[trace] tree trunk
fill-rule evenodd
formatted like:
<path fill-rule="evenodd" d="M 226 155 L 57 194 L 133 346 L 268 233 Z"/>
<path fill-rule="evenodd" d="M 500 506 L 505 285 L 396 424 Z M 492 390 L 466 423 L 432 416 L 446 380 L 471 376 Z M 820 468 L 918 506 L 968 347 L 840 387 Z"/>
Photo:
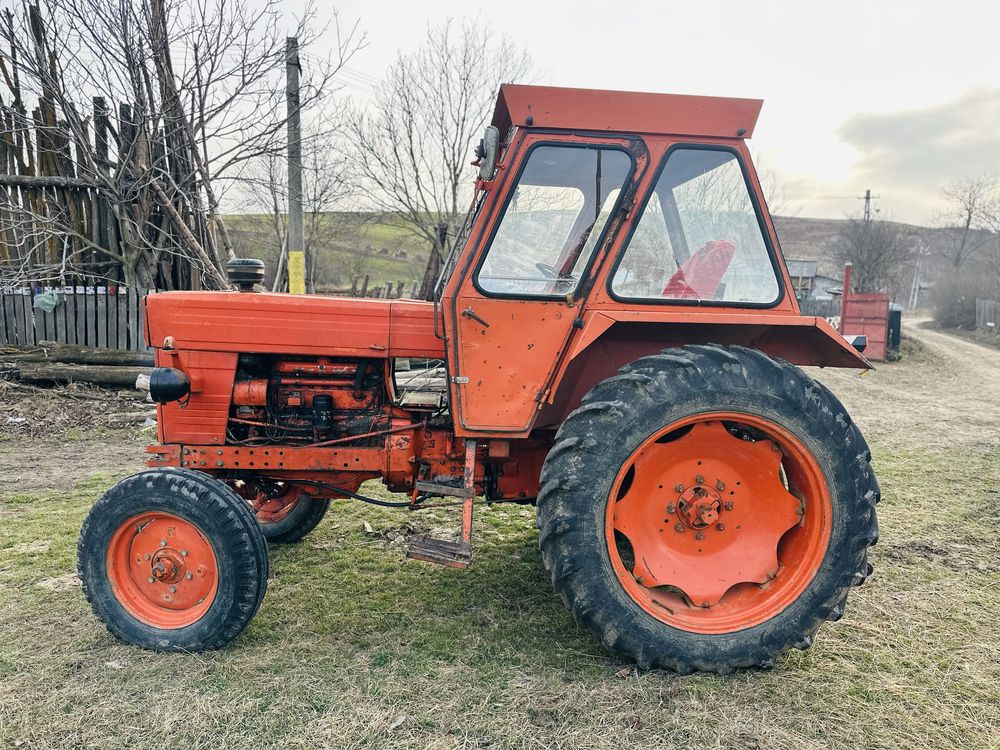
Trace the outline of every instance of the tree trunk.
<path fill-rule="evenodd" d="M 15 362 L 10 366 L 0 362 L 0 369 L 15 377 L 25 381 L 55 383 L 83 382 L 108 387 L 133 388 L 139 375 L 150 373 L 150 368 L 138 367 L 114 366 L 74 365 L 58 363 L 34 362 Z"/>

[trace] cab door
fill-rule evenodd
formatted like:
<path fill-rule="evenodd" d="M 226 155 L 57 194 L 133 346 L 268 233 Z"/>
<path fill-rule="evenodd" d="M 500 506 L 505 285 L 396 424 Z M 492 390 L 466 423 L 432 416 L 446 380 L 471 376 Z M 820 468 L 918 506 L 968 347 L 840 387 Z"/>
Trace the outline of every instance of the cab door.
<path fill-rule="evenodd" d="M 566 137 L 530 133 L 522 139 L 512 168 L 500 169 L 499 191 L 465 253 L 464 261 L 442 298 L 451 380 L 452 407 L 458 434 L 526 435 L 546 396 L 546 388 L 571 335 L 599 257 L 620 223 L 618 217 L 638 166 L 645 166 L 644 149 L 627 139 Z"/>

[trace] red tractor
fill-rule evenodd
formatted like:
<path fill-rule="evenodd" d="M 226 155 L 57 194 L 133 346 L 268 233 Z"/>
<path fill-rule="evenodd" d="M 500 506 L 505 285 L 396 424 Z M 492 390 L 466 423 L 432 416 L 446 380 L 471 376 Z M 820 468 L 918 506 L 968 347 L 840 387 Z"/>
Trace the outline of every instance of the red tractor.
<path fill-rule="evenodd" d="M 867 548 L 876 542 L 879 490 L 865 440 L 836 397 L 795 365 L 870 368 L 858 350 L 821 319 L 801 316 L 745 142 L 756 124 L 760 101 L 510 85 L 501 88 L 491 124 L 479 148 L 474 201 L 452 255 L 445 263 L 434 302 L 253 293 L 262 264 L 251 261 L 232 270 L 243 292 L 181 292 L 152 295 L 146 301 L 147 338 L 157 353 L 150 394 L 158 403 L 158 442 L 150 447 L 150 469 L 119 482 L 94 505 L 80 535 L 79 568 L 90 604 L 115 635 L 141 647 L 182 651 L 219 648 L 243 631 L 263 599 L 268 573 L 267 542 L 296 541 L 316 526 L 334 499 L 354 499 L 416 510 L 448 502 L 463 506 L 460 540 L 412 539 L 408 556 L 464 568 L 471 560 L 472 509 L 481 502 L 536 503 L 541 553 L 555 588 L 576 618 L 606 646 L 645 667 L 715 671 L 770 664 L 789 647 L 806 648 L 823 622 L 841 617 L 849 590 L 870 575 Z M 364 495 L 361 484 L 374 478 L 410 499 L 396 503 Z"/>

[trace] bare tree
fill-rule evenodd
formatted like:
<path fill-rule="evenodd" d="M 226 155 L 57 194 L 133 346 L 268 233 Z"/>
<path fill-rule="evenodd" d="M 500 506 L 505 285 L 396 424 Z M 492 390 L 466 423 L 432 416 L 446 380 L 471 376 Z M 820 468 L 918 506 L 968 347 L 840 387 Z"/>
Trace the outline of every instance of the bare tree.
<path fill-rule="evenodd" d="M 346 178 L 344 165 L 333 129 L 328 124 L 321 127 L 314 122 L 306 131 L 303 141 L 303 166 L 304 252 L 310 262 L 307 271 L 307 291 L 315 292 L 316 263 L 317 249 L 331 245 L 340 230 L 332 212 L 341 205 L 350 192 Z M 283 155 L 268 152 L 250 163 L 242 173 L 247 208 L 265 217 L 274 254 L 279 258 L 272 291 L 284 291 L 287 287 L 287 165 Z"/>
<path fill-rule="evenodd" d="M 948 209 L 940 221 L 946 231 L 948 241 L 938 252 L 957 270 L 991 244 L 991 231 L 1000 230 L 1000 185 L 995 177 L 987 175 L 966 177 L 948 184 L 940 191 L 948 203 Z"/>
<path fill-rule="evenodd" d="M 429 243 L 431 252 L 420 297 L 428 298 L 437 272 L 455 237 L 468 196 L 466 168 L 471 158 L 470 147 L 486 124 L 500 83 L 526 77 L 533 67 L 527 53 L 505 37 L 498 37 L 485 25 L 470 20 L 459 27 L 451 20 L 428 30 L 422 47 L 411 53 L 401 53 L 389 69 L 368 110 L 354 111 L 349 129 L 353 142 L 351 158 L 358 193 L 374 208 L 412 229 Z"/>
<path fill-rule="evenodd" d="M 834 241 L 833 250 L 840 261 L 853 263 L 852 279 L 855 291 L 863 293 L 886 291 L 897 293 L 912 263 L 917 248 L 905 225 L 882 219 L 850 218 Z"/>
<path fill-rule="evenodd" d="M 26 96 L 38 96 L 47 145 L 73 144 L 77 177 L 95 191 L 114 219 L 116 235 L 103 244 L 80 230 L 71 213 L 44 211 L 38 205 L 4 206 L 33 225 L 45 244 L 67 240 L 73 262 L 53 265 L 52 252 L 45 267 L 35 272 L 39 279 L 72 271 L 115 278 L 142 287 L 205 284 L 212 288 L 226 285 L 222 258 L 233 251 L 220 211 L 221 196 L 249 160 L 282 151 L 286 117 L 281 83 L 285 68 L 284 20 L 280 0 L 266 0 L 262 8 L 235 0 L 55 0 L 44 7 L 29 4 L 20 15 L 9 14 L 0 34 L 5 46 L 0 56 L 11 97 L 10 114 L 24 113 Z M 321 100 L 331 89 L 334 75 L 362 41 L 354 28 L 342 35 L 335 22 L 336 43 L 330 58 L 313 60 L 302 92 L 304 109 Z M 324 30 L 308 5 L 296 32 L 301 47 L 308 47 Z M 96 96 L 93 116 L 77 105 Z M 85 251 L 100 258 L 89 266 L 80 263 Z M 90 141 L 90 128 L 100 123 L 104 134 Z M 38 247 L 27 247 L 28 258 L 38 255 Z"/>

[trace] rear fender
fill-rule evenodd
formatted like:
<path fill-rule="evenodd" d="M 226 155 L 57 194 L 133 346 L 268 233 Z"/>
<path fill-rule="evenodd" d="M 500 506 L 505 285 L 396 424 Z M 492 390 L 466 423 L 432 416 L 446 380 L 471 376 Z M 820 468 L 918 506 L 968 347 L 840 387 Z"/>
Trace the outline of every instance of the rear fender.
<path fill-rule="evenodd" d="M 549 391 L 549 397 L 540 412 L 534 428 L 557 426 L 579 404 L 585 394 L 600 381 L 615 374 L 623 366 L 641 357 L 657 353 L 665 348 L 707 343 L 745 346 L 801 366 L 836 367 L 868 370 L 874 367 L 823 318 L 774 313 L 666 312 L 594 311 L 585 316 L 583 325 L 573 340 Z"/>

